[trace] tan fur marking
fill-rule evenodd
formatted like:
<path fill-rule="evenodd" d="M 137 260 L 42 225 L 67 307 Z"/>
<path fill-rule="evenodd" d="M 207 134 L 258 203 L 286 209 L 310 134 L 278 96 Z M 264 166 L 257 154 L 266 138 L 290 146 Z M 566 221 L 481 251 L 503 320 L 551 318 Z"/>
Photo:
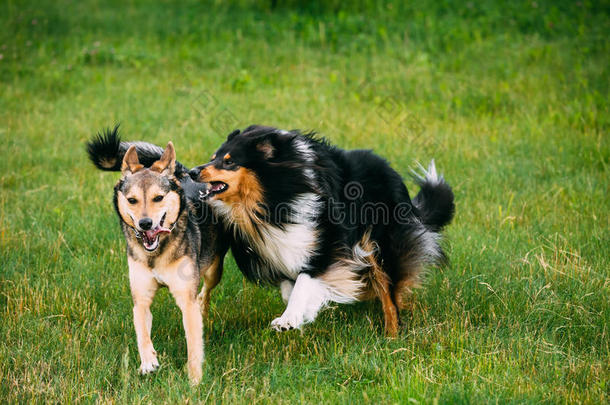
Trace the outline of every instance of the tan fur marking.
<path fill-rule="evenodd" d="M 145 167 L 139 163 L 138 155 L 137 154 L 136 147 L 132 144 L 127 151 L 124 156 L 121 168 L 123 175 L 126 175 L 130 173 L 134 174 Z"/>
<path fill-rule="evenodd" d="M 174 147 L 172 142 L 170 141 L 167 145 L 160 159 L 155 162 L 151 165 L 150 170 L 163 174 L 173 175 L 175 168 L 175 164 L 176 156 Z"/>
<path fill-rule="evenodd" d="M 404 301 L 405 296 L 410 295 L 413 289 L 419 287 L 417 279 L 412 278 L 408 278 L 400 281 L 395 285 L 393 293 L 393 298 L 396 305 L 399 310 L 406 308 Z"/>
<path fill-rule="evenodd" d="M 416 257 L 413 257 L 413 253 L 409 254 L 405 255 L 401 258 L 401 264 L 400 274 L 404 277 L 395 284 L 393 291 L 393 295 L 394 301 L 399 309 L 405 308 L 404 298 L 410 295 L 413 289 L 420 287 L 420 275 L 424 269 L 420 259 Z"/>
<path fill-rule="evenodd" d="M 104 167 L 105 168 L 113 168 L 116 163 L 116 159 L 114 158 L 107 159 L 103 158 L 99 161 L 100 166 Z"/>
<path fill-rule="evenodd" d="M 213 197 L 213 199 L 220 200 L 232 206 L 231 214 L 232 216 L 232 222 L 237 223 L 247 234 L 255 235 L 255 224 L 262 223 L 256 214 L 263 214 L 261 204 L 263 200 L 263 189 L 254 172 L 243 167 L 235 171 L 227 170 L 219 170 L 212 166 L 208 166 L 203 169 L 200 174 L 200 180 L 205 182 L 220 181 L 226 183 L 229 187 L 226 191 Z"/>
<path fill-rule="evenodd" d="M 170 286 L 170 291 L 174 297 L 179 308 L 181 309 L 183 317 L 183 323 L 187 344 L 187 366 L 189 377 L 192 383 L 196 384 L 202 379 L 202 365 L 204 356 L 203 343 L 203 325 L 201 311 L 199 304 L 189 289 L 182 289 Z"/>
<path fill-rule="evenodd" d="M 198 274 L 198 270 L 195 264 L 189 257 L 184 256 L 174 261 L 167 260 L 159 262 L 157 267 L 154 271 L 155 277 L 163 282 L 168 287 L 183 315 L 183 323 L 187 344 L 187 367 L 190 380 L 194 383 L 198 383 L 202 376 L 203 348 L 203 326 L 200 306 L 197 297 L 197 289 L 199 281 Z"/>
<path fill-rule="evenodd" d="M 138 349 L 141 361 L 140 373 L 151 372 L 159 364 L 155 352 L 150 335 L 152 324 L 152 314 L 150 310 L 150 306 L 158 288 L 158 284 L 146 266 L 128 257 L 130 286 L 134 304 L 133 311 L 133 320 L 136 333 Z"/>
<path fill-rule="evenodd" d="M 264 141 L 266 142 L 258 143 L 256 147 L 259 152 L 263 153 L 264 157 L 268 159 L 272 158 L 275 152 L 275 150 L 273 146 L 268 141 Z"/>
<path fill-rule="evenodd" d="M 358 300 L 362 300 L 366 292 L 367 285 L 363 281 L 361 277 L 354 271 L 355 268 L 362 267 L 362 265 L 348 258 L 344 258 L 332 264 L 325 273 L 320 276 L 320 278 L 339 294 L 346 297 L 352 297 Z"/>
<path fill-rule="evenodd" d="M 178 216 L 180 212 L 180 198 L 179 194 L 173 191 L 168 192 L 162 201 L 157 203 L 153 203 L 153 207 L 149 209 L 150 213 L 154 213 L 154 218 L 159 217 L 159 220 L 165 212 L 166 218 L 163 226 L 169 227 L 178 220 Z"/>
<path fill-rule="evenodd" d="M 226 153 L 224 157 L 225 161 L 227 159 L 231 159 L 231 155 L 228 153 L 227 154 Z"/>
<path fill-rule="evenodd" d="M 398 310 L 393 302 L 389 291 L 390 287 L 389 282 L 385 281 L 378 282 L 382 285 L 378 290 L 379 296 L 381 302 L 384 315 L 384 319 L 385 331 L 388 336 L 392 337 L 396 337 L 398 332 Z"/>
<path fill-rule="evenodd" d="M 148 372 L 152 371 L 158 364 L 150 336 L 150 330 L 152 322 L 152 315 L 150 311 L 150 304 L 159 285 L 167 285 L 183 315 L 183 323 L 187 344 L 187 367 L 190 380 L 195 384 L 201 380 L 202 374 L 203 350 L 203 326 L 200 307 L 197 297 L 197 290 L 199 282 L 199 272 L 193 260 L 186 256 L 182 256 L 176 260 L 172 259 L 173 254 L 171 246 L 157 260 L 154 268 L 150 268 L 147 264 L 132 257 L 128 257 L 130 273 L 130 282 L 134 304 L 134 324 L 138 340 L 138 347 L 142 361 L 141 370 Z"/>
<path fill-rule="evenodd" d="M 117 195 L 117 202 L 120 214 L 125 223 L 132 227 L 136 227 L 136 223 L 142 218 L 147 217 L 152 218 L 154 226 L 159 224 L 164 214 L 166 215 L 165 219 L 164 226 L 168 227 L 178 219 L 180 203 L 180 195 L 174 191 L 170 191 L 166 195 L 157 182 L 158 178 L 150 176 L 163 176 L 146 169 L 134 174 L 134 178 L 141 177 L 141 179 L 135 181 L 126 194 L 119 191 Z M 164 199 L 159 202 L 152 201 L 158 195 L 164 195 Z M 133 205 L 128 202 L 128 198 L 134 198 L 138 201 Z"/>
<path fill-rule="evenodd" d="M 373 253 L 364 258 L 370 263 L 370 269 L 367 275 L 368 281 L 371 288 L 375 295 L 380 299 L 384 315 L 385 332 L 388 336 L 395 337 L 398 332 L 398 310 L 392 299 L 391 288 L 391 284 L 388 276 L 379 263 L 376 257 L 376 252 L 378 251 L 378 247 L 376 243 L 370 240 L 370 230 L 363 235 L 360 244 L 365 251 Z"/>
<path fill-rule="evenodd" d="M 131 233 L 127 232 L 129 275 L 134 305 L 133 312 L 139 352 L 141 360 L 140 373 L 148 373 L 154 371 L 159 365 L 150 335 L 152 323 L 152 316 L 150 306 L 159 285 L 167 285 L 183 315 L 183 323 L 187 344 L 187 366 L 189 377 L 192 383 L 198 383 L 202 377 L 203 347 L 203 326 L 200 306 L 197 297 L 200 273 L 195 260 L 185 254 L 188 248 L 182 239 L 165 233 L 161 237 L 170 239 L 158 256 L 151 257 Z M 135 174 L 131 171 L 137 163 L 137 154 L 133 145 L 128 151 L 123 163 L 124 169 L 124 191 L 119 191 L 117 195 L 119 214 L 128 225 L 132 226 L 145 216 L 153 219 L 153 226 L 158 226 L 165 214 L 164 226 L 169 227 L 174 222 L 178 221 L 177 230 L 186 228 L 189 214 L 185 211 L 179 218 L 180 196 L 174 191 L 167 192 L 167 179 L 172 177 L 175 166 L 175 152 L 170 141 L 161 159 L 153 164 L 154 169 L 139 170 Z M 159 201 L 153 201 L 159 195 L 164 197 Z M 129 204 L 130 197 L 136 200 L 134 204 Z"/>
<path fill-rule="evenodd" d="M 134 212 L 135 207 L 128 203 L 128 197 L 119 191 L 117 197 L 118 210 L 121 217 L 126 224 L 132 227 L 136 227 L 134 221 L 138 220 L 137 214 L 138 213 Z M 134 190 L 132 192 L 129 197 L 141 195 Z"/>
<path fill-rule="evenodd" d="M 204 283 L 201 291 L 198 296 L 198 299 L 200 303 L 203 316 L 207 318 L 209 313 L 210 297 L 211 291 L 217 286 L 221 279 L 223 270 L 223 265 L 220 257 L 216 256 L 210 266 L 203 271 Z"/>

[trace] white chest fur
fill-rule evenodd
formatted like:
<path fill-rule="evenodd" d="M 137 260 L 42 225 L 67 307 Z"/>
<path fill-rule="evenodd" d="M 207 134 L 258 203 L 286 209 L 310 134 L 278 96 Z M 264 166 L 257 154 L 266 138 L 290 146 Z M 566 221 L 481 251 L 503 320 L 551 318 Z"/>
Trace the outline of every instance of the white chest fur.
<path fill-rule="evenodd" d="M 128 255 L 128 262 L 131 281 L 138 284 L 144 281 L 153 279 L 157 283 L 172 288 L 172 286 L 189 285 L 192 283 L 198 284 L 199 280 L 198 271 L 193 260 L 187 256 L 183 256 L 177 259 L 171 260 L 163 255 L 156 259 L 155 267 L 150 267 L 147 260 L 142 261 Z"/>
<path fill-rule="evenodd" d="M 279 271 L 284 275 L 291 279 L 295 280 L 298 275 L 306 266 L 310 258 L 317 248 L 317 236 L 315 230 L 307 224 L 289 224 L 282 229 L 269 225 L 261 227 L 261 233 L 262 237 L 255 237 L 251 242 L 252 247 L 269 266 L 272 269 Z"/>
<path fill-rule="evenodd" d="M 168 281 L 167 277 L 164 276 L 163 272 L 160 272 L 155 269 L 151 269 L 151 272 L 153 277 L 158 283 L 162 285 L 167 285 L 168 283 Z"/>
<path fill-rule="evenodd" d="M 310 258 L 318 248 L 318 237 L 316 229 L 318 216 L 322 206 L 318 196 L 312 193 L 301 194 L 284 208 L 290 213 L 289 223 L 280 228 L 270 224 L 257 224 L 258 234 L 254 235 L 244 232 L 238 223 L 234 223 L 236 231 L 242 238 L 246 240 L 252 250 L 256 252 L 267 265 L 265 271 L 277 271 L 289 278 L 295 280 L 300 272 L 305 269 Z M 218 200 L 213 206 L 226 218 L 230 212 L 230 207 Z"/>

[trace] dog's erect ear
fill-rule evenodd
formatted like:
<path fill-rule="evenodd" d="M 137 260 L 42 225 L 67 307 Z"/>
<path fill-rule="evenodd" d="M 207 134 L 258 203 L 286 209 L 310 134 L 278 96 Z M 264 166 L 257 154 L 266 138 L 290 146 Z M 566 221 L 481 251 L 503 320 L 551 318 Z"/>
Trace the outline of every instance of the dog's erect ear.
<path fill-rule="evenodd" d="M 145 167 L 139 162 L 139 161 L 135 145 L 131 145 L 127 151 L 124 156 L 122 164 L 121 169 L 123 175 L 135 173 Z"/>
<path fill-rule="evenodd" d="M 160 159 L 151 165 L 150 169 L 164 175 L 173 175 L 175 171 L 176 157 L 175 150 L 172 142 L 170 141 L 167 145 Z"/>
<path fill-rule="evenodd" d="M 233 131 L 227 136 L 227 142 L 232 140 L 235 136 L 239 135 L 242 132 L 238 129 L 237 129 Z"/>

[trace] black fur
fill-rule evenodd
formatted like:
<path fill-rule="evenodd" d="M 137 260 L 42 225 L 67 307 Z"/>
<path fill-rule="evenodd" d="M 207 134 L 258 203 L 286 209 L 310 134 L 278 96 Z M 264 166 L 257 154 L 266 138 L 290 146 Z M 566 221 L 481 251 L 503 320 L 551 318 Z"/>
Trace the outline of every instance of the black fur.
<path fill-rule="evenodd" d="M 295 280 L 295 273 L 307 273 L 313 277 L 322 276 L 332 268 L 332 264 L 355 257 L 358 244 L 365 244 L 374 256 L 372 264 L 354 267 L 362 281 L 380 277 L 369 272 L 380 267 L 387 277 L 395 305 L 399 304 L 395 294 L 410 286 L 425 265 L 444 262 L 445 256 L 439 242 L 439 231 L 451 221 L 455 210 L 453 193 L 449 185 L 433 170 L 417 179 L 421 189 L 412 201 L 399 173 L 391 168 L 387 161 L 368 150 L 347 151 L 334 146 L 314 133 L 302 133 L 298 130 L 282 131 L 271 127 L 251 126 L 242 131 L 233 131 L 208 164 L 190 170 L 181 164 L 176 165 L 176 186 L 184 190 L 183 199 L 190 205 L 198 200 L 200 205 L 194 212 L 216 221 L 213 194 L 209 202 L 199 202 L 199 191 L 221 192 L 227 188 L 215 188 L 200 183 L 202 171 L 232 173 L 234 178 L 245 175 L 236 172 L 241 168 L 247 169 L 250 177 L 260 184 L 262 199 L 251 213 L 256 216 L 252 227 L 246 228 L 231 220 L 225 205 L 216 206 L 225 222 L 225 228 L 206 223 L 186 234 L 200 235 L 202 254 L 224 256 L 229 243 L 239 268 L 249 280 L 277 285 L 282 280 Z M 119 140 L 118 127 L 100 134 L 87 145 L 90 159 L 101 170 L 120 170 L 121 162 L 130 144 Z M 269 237 L 269 231 L 286 230 L 296 222 L 309 227 L 307 231 L 299 228 L 288 241 L 308 240 L 300 237 L 314 234 L 315 248 L 294 255 L 298 269 L 283 269 L 285 255 L 280 251 L 265 250 L 269 242 L 292 252 L 282 237 Z M 163 150 L 155 145 L 135 142 L 140 163 L 149 166 L 161 157 Z M 297 219 L 304 206 L 315 206 L 305 218 Z M 264 242 L 253 247 L 253 236 Z M 189 215 L 189 227 L 193 225 Z M 206 181 L 221 181 L 210 178 Z"/>
<path fill-rule="evenodd" d="M 317 235 L 317 249 L 302 271 L 315 277 L 327 271 L 328 266 L 361 241 L 366 232 L 371 232 L 371 240 L 379 247 L 378 258 L 393 284 L 409 278 L 423 265 L 442 262 L 444 255 L 435 233 L 451 221 L 454 211 L 453 194 L 449 185 L 442 180 L 436 183 L 426 180 L 421 181 L 421 191 L 412 201 L 400 175 L 390 167 L 387 161 L 368 150 L 347 151 L 331 145 L 326 140 L 311 133 L 304 134 L 297 130 L 285 131 L 263 126 L 251 126 L 242 131 L 233 131 L 217 152 L 214 161 L 191 170 L 191 175 L 197 179 L 201 170 L 210 164 L 219 170 L 229 170 L 222 158 L 229 153 L 234 164 L 254 171 L 264 190 L 264 196 L 265 222 L 281 229 L 289 224 L 290 212 L 281 209 L 303 193 L 312 193 L 318 196 L 323 206 L 322 212 L 314 219 Z M 253 251 L 248 240 L 240 237 L 236 231 L 231 248 L 239 267 L 248 279 L 276 284 L 286 277 Z M 298 211 L 299 207 L 291 207 Z"/>
<path fill-rule="evenodd" d="M 119 133 L 119 123 L 113 129 L 107 128 L 95 136 L 85 145 L 90 159 L 98 169 L 106 171 L 120 171 L 123 158 L 125 154 L 131 145 L 135 145 L 140 163 L 149 168 L 155 161 L 159 160 L 163 152 L 163 148 L 146 142 L 122 142 Z M 175 176 L 180 179 L 188 172 L 188 168 L 177 161 L 176 164 Z"/>
<path fill-rule="evenodd" d="M 451 222 L 455 212 L 454 196 L 450 186 L 441 177 L 438 183 L 428 181 L 424 178 L 418 177 L 414 177 L 420 187 L 420 191 L 413 200 L 414 205 L 418 208 L 422 222 L 432 230 L 436 232 L 440 231 Z"/>
<path fill-rule="evenodd" d="M 120 124 L 116 124 L 113 129 L 107 128 L 103 130 L 91 139 L 86 145 L 88 155 L 90 159 L 98 169 L 106 171 L 119 171 L 121 167 L 122 159 L 119 154 L 121 141 L 118 132 Z"/>

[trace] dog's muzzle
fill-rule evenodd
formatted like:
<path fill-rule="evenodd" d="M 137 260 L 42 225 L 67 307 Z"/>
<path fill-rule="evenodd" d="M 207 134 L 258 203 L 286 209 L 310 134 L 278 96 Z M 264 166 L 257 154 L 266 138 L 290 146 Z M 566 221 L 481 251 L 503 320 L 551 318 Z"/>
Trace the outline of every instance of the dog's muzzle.
<path fill-rule="evenodd" d="M 199 181 L 200 176 L 203 166 L 199 166 L 192 169 L 188 172 L 189 176 L 195 181 Z"/>

